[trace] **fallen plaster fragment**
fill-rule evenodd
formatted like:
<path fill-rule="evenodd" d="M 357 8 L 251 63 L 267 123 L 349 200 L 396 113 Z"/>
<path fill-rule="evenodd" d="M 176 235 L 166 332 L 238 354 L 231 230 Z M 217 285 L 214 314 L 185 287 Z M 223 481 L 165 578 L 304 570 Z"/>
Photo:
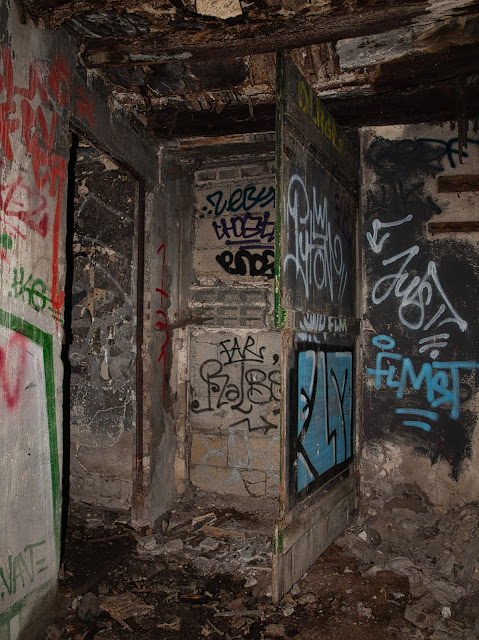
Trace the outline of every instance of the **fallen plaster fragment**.
<path fill-rule="evenodd" d="M 196 9 L 198 14 L 210 16 L 224 20 L 242 15 L 241 5 L 239 0 L 196 0 Z"/>

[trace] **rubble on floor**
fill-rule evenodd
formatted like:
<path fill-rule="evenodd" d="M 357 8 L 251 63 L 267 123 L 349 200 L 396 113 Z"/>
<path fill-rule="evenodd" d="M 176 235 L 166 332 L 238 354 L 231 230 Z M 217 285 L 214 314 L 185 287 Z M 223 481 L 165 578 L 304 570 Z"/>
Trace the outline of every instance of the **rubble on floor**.
<path fill-rule="evenodd" d="M 271 601 L 271 533 L 275 514 L 274 505 L 269 509 L 254 501 L 228 500 L 193 490 L 155 525 L 155 531 L 134 532 L 125 518 L 110 518 L 99 528 L 99 514 L 83 510 L 83 520 L 72 518 L 66 549 L 64 578 L 61 583 L 55 620 L 46 636 L 49 640 L 71 638 L 78 640 L 146 639 L 167 640 L 290 638 L 296 640 L 340 639 L 371 640 L 475 640 L 479 635 L 478 509 L 476 504 L 441 514 L 423 502 L 420 496 L 406 495 L 384 504 L 371 502 L 367 514 L 360 515 L 338 541 L 328 549 L 277 606 Z"/>

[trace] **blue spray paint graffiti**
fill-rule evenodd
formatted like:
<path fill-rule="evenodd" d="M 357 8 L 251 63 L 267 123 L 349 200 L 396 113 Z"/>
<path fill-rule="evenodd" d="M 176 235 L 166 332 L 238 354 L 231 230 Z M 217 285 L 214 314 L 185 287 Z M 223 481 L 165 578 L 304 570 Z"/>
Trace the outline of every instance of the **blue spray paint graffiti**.
<path fill-rule="evenodd" d="M 444 155 L 447 155 L 451 168 L 456 168 L 456 164 L 454 160 L 453 156 L 459 156 L 459 149 L 454 147 L 454 145 L 458 145 L 459 139 L 456 137 L 450 139 L 447 141 L 439 139 L 431 138 L 424 138 L 418 139 L 422 142 L 428 142 L 433 143 L 444 146 Z M 479 145 L 479 140 L 471 138 L 467 138 L 467 143 L 472 144 Z M 468 158 L 469 154 L 463 148 L 462 153 L 462 158 Z"/>
<path fill-rule="evenodd" d="M 297 384 L 295 391 L 297 395 L 297 428 L 296 432 L 297 482 L 296 490 L 299 493 L 311 485 L 317 486 L 325 482 L 347 465 L 352 458 L 353 447 L 352 392 L 352 351 L 327 351 L 311 348 L 298 351 Z"/>
<path fill-rule="evenodd" d="M 427 223 L 442 212 L 440 204 L 448 201 L 446 195 L 436 200 L 437 185 L 434 180 L 447 168 L 450 175 L 458 162 L 459 138 L 442 139 L 432 136 L 419 139 L 390 139 L 375 137 L 365 151 L 364 163 L 372 171 L 365 182 L 372 187 L 366 192 L 364 262 L 368 295 L 366 300 L 365 319 L 378 335 L 365 348 L 366 372 L 374 381 L 364 392 L 365 436 L 383 438 L 388 432 L 401 434 L 419 455 L 428 457 L 433 465 L 442 459 L 450 464 L 452 477 L 456 480 L 472 455 L 473 434 L 477 420 L 476 412 L 465 402 L 472 396 L 477 372 L 477 321 L 479 310 L 477 295 L 477 252 L 473 245 L 450 236 L 432 240 L 427 233 Z M 474 173 L 479 151 L 479 140 L 470 138 L 461 155 L 468 171 Z M 454 212 L 454 202 L 449 198 L 448 208 Z"/>
<path fill-rule="evenodd" d="M 392 352 L 396 344 L 394 339 L 385 335 L 377 335 L 372 340 L 373 345 L 382 351 L 377 353 L 376 358 L 375 368 L 367 368 L 366 372 L 374 377 L 375 388 L 382 388 L 384 382 L 386 388 L 396 389 L 396 398 L 402 399 L 408 389 L 421 390 L 425 391 L 425 399 L 430 409 L 412 408 L 398 408 L 394 411 L 399 415 L 410 415 L 425 418 L 434 421 L 438 420 L 439 414 L 431 409 L 436 409 L 444 405 L 449 405 L 449 417 L 455 420 L 459 418 L 460 406 L 460 372 L 479 370 L 479 362 L 473 361 L 439 362 L 435 361 L 422 363 L 417 373 L 411 359 L 400 354 Z M 413 420 L 405 420 L 403 425 L 417 427 L 426 431 L 431 431 L 431 426 L 428 422 Z"/>

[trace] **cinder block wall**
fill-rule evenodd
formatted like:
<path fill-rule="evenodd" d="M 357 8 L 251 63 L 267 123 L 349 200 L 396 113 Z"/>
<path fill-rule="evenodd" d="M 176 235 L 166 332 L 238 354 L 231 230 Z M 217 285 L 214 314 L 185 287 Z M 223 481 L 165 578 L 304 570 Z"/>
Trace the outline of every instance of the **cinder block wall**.
<path fill-rule="evenodd" d="M 189 313 L 193 319 L 188 336 L 188 402 L 190 437 L 190 481 L 199 488 L 224 494 L 277 497 L 279 490 L 279 443 L 280 337 L 273 329 L 274 203 L 274 157 L 271 153 L 259 158 L 237 155 L 230 144 L 230 154 L 216 161 L 206 158 L 194 171 L 194 220 L 191 283 L 189 289 Z"/>

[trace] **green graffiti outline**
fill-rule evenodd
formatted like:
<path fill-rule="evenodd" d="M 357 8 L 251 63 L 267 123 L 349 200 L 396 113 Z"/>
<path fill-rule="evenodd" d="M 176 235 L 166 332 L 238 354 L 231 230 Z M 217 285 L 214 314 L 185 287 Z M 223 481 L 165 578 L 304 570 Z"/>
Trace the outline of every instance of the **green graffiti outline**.
<path fill-rule="evenodd" d="M 61 488 L 57 433 L 54 372 L 53 347 L 53 339 L 52 335 L 43 331 L 37 327 L 12 314 L 0 309 L 0 325 L 12 331 L 19 333 L 42 348 L 45 377 L 45 390 L 48 430 L 52 494 L 53 531 L 57 559 L 59 559 L 60 551 L 61 503 Z M 52 578 L 34 589 L 27 595 L 4 612 L 0 614 L 0 627 L 10 621 L 23 607 L 33 594 L 45 588 L 52 580 Z"/>

